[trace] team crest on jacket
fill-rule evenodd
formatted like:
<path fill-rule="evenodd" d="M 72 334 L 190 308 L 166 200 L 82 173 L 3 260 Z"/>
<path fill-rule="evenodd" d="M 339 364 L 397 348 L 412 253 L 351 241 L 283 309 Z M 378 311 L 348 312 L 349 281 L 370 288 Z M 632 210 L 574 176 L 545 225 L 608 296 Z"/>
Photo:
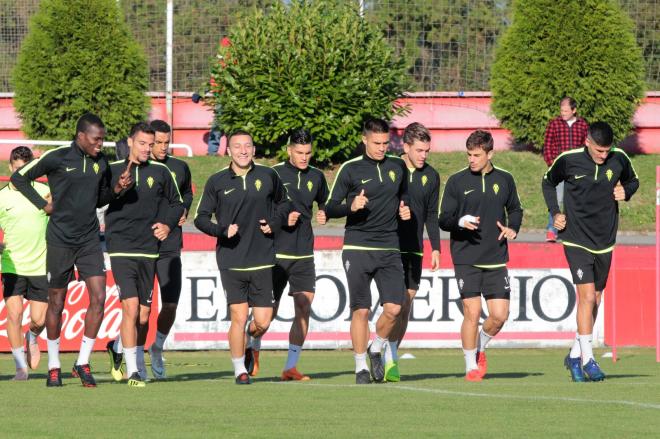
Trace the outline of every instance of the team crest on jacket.
<path fill-rule="evenodd" d="M 261 191 L 260 190 L 262 186 L 262 183 L 260 179 L 256 179 L 255 182 L 255 187 L 257 191 Z"/>
<path fill-rule="evenodd" d="M 93 169 L 96 175 L 97 174 L 98 174 L 100 168 L 98 163 L 94 163 L 93 165 Z"/>
<path fill-rule="evenodd" d="M 607 169 L 606 174 L 608 181 L 612 181 L 611 180 L 613 176 L 613 171 L 611 169 Z"/>
<path fill-rule="evenodd" d="M 493 183 L 493 190 L 496 195 L 498 194 L 499 190 L 499 186 L 496 182 L 494 185 Z"/>
<path fill-rule="evenodd" d="M 313 188 L 313 184 L 312 181 L 308 181 L 307 183 L 307 187 L 309 191 L 310 192 L 311 192 Z"/>
<path fill-rule="evenodd" d="M 428 180 L 428 177 L 425 175 L 423 175 L 421 179 L 422 186 L 425 186 Z"/>
<path fill-rule="evenodd" d="M 147 179 L 147 183 L 150 189 L 151 187 L 152 189 L 152 187 L 154 183 L 154 181 L 153 177 L 149 176 Z"/>
<path fill-rule="evenodd" d="M 395 182 L 396 178 L 396 173 L 392 170 L 390 170 L 388 174 L 390 178 L 393 181 L 391 182 Z"/>

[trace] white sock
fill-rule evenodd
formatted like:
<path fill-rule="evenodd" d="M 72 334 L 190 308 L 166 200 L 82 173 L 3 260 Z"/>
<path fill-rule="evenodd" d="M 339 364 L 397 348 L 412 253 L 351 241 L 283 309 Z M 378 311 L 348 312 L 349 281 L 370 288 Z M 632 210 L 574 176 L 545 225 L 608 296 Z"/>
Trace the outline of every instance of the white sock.
<path fill-rule="evenodd" d="M 132 374 L 138 372 L 137 361 L 137 347 L 124 347 L 123 351 L 124 357 L 126 364 L 126 368 L 128 377 L 130 378 Z"/>
<path fill-rule="evenodd" d="M 389 341 L 385 347 L 384 356 L 384 358 L 385 364 L 393 362 L 398 361 L 398 353 L 397 348 L 398 350 L 398 345 L 397 341 Z"/>
<path fill-rule="evenodd" d="M 466 369 L 466 373 L 470 371 L 471 370 L 478 369 L 478 366 L 476 361 L 476 357 L 477 349 L 463 349 L 465 359 Z"/>
<path fill-rule="evenodd" d="M 118 335 L 114 342 L 113 349 L 115 353 L 120 354 L 123 352 L 123 346 L 122 344 L 121 335 Z"/>
<path fill-rule="evenodd" d="M 38 334 L 36 334 L 31 330 L 29 330 L 26 335 L 27 335 L 28 343 L 31 344 L 38 344 Z"/>
<path fill-rule="evenodd" d="M 245 356 L 241 356 L 240 358 L 232 358 L 232 361 L 234 369 L 234 373 L 235 377 L 237 377 L 244 373 L 247 373 L 247 369 L 245 367 Z"/>
<path fill-rule="evenodd" d="M 581 351 L 579 339 L 579 335 L 576 335 L 576 337 L 570 351 L 569 356 L 569 357 L 574 359 L 576 358 L 580 358 L 581 354 L 582 351 Z"/>
<path fill-rule="evenodd" d="M 144 347 L 143 345 L 141 346 L 137 346 L 136 349 L 136 359 L 138 367 L 139 370 L 143 370 L 146 369 L 144 353 Z"/>
<path fill-rule="evenodd" d="M 80 365 L 89 364 L 90 355 L 94 348 L 95 338 L 90 338 L 83 336 L 80 349 L 79 355 L 75 365 Z"/>
<path fill-rule="evenodd" d="M 354 355 L 356 366 L 355 370 L 356 372 L 357 373 L 363 370 L 369 370 L 366 359 L 367 357 L 367 353 L 365 352 L 360 354 L 356 353 Z"/>
<path fill-rule="evenodd" d="M 372 353 L 381 353 L 384 345 L 389 341 L 385 338 L 381 338 L 380 336 L 376 335 L 370 347 L 369 351 Z"/>
<path fill-rule="evenodd" d="M 302 346 L 295 345 L 289 344 L 287 359 L 284 370 L 288 370 L 292 368 L 296 367 L 302 348 Z"/>
<path fill-rule="evenodd" d="M 482 328 L 479 334 L 479 349 L 477 349 L 481 352 L 484 352 L 487 345 L 491 339 L 493 337 L 485 333 Z"/>
<path fill-rule="evenodd" d="M 169 334 L 164 334 L 159 331 L 157 331 L 156 338 L 152 346 L 152 348 L 156 348 L 158 350 L 162 351 L 166 339 L 168 335 Z"/>
<path fill-rule="evenodd" d="M 61 368 L 61 364 L 60 362 L 59 355 L 60 337 L 55 340 L 47 339 L 48 361 L 48 370 L 59 368 Z"/>
<path fill-rule="evenodd" d="M 584 335 L 578 335 L 579 342 L 582 356 L 582 365 L 585 366 L 590 359 L 594 359 L 592 347 L 592 334 L 588 334 Z"/>
<path fill-rule="evenodd" d="M 14 358 L 16 369 L 26 369 L 27 367 L 24 348 L 22 346 L 18 348 L 12 348 L 12 354 Z"/>

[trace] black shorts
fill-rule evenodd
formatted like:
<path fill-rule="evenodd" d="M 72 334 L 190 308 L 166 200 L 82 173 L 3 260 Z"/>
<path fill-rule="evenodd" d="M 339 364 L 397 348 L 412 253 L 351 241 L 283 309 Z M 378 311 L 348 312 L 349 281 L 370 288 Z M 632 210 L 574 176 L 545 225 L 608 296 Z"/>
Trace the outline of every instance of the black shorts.
<path fill-rule="evenodd" d="M 401 256 L 398 251 L 378 250 L 343 250 L 342 255 L 343 266 L 346 273 L 350 299 L 350 309 L 358 309 L 371 308 L 371 281 L 375 280 L 380 297 L 380 304 L 389 303 L 402 304 L 406 290 Z"/>
<path fill-rule="evenodd" d="M 158 258 L 156 264 L 156 275 L 160 289 L 161 303 L 178 304 L 181 292 L 182 284 L 182 265 L 180 255 L 165 255 Z"/>
<path fill-rule="evenodd" d="M 60 247 L 51 245 L 47 245 L 47 277 L 50 288 L 66 288 L 70 282 L 75 279 L 74 272 L 74 264 L 77 269 L 79 274 L 79 279 L 84 280 L 90 277 L 97 276 L 105 276 L 105 269 L 102 249 L 99 241 L 95 241 L 79 247 Z"/>
<path fill-rule="evenodd" d="M 422 256 L 414 253 L 401 253 L 402 264 L 403 266 L 405 286 L 409 290 L 418 290 L 421 279 L 422 267 Z"/>
<path fill-rule="evenodd" d="M 112 271 L 119 293 L 120 300 L 137 297 L 141 306 L 151 306 L 153 293 L 156 259 L 147 258 L 116 256 L 111 256 L 110 259 Z"/>
<path fill-rule="evenodd" d="M 230 270 L 226 269 L 220 270 L 221 281 L 228 305 L 246 303 L 251 307 L 273 307 L 275 300 L 273 293 L 272 267 L 262 269 L 245 271 L 237 270 Z"/>
<path fill-rule="evenodd" d="M 575 284 L 584 284 L 595 283 L 595 291 L 603 291 L 606 285 L 611 264 L 612 252 L 595 254 L 581 248 L 564 245 L 564 252 Z"/>
<path fill-rule="evenodd" d="M 2 273 L 3 295 L 5 299 L 14 296 L 23 296 L 26 300 L 48 303 L 48 283 L 46 275 L 36 276 L 25 276 L 12 273 Z"/>
<path fill-rule="evenodd" d="M 510 300 L 510 285 L 508 271 L 506 266 L 490 269 L 477 267 L 470 265 L 455 265 L 455 276 L 461 298 L 466 299 L 483 295 L 485 299 L 505 299 Z"/>
<path fill-rule="evenodd" d="M 280 301 L 284 290 L 288 282 L 289 285 L 289 295 L 302 292 L 315 292 L 315 281 L 316 277 L 315 270 L 314 257 L 302 259 L 277 259 L 276 264 L 273 268 L 273 287 L 274 297 L 276 301 Z"/>

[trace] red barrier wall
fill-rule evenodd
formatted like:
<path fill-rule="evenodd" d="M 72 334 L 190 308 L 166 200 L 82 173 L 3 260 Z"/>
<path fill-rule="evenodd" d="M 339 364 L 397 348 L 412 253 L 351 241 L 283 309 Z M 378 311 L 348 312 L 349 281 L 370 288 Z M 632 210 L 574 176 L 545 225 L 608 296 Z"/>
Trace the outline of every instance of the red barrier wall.
<path fill-rule="evenodd" d="M 411 105 L 411 113 L 405 117 L 393 120 L 394 133 L 399 135 L 408 123 L 415 121 L 425 124 L 432 132 L 432 151 L 448 151 L 463 150 L 466 136 L 475 129 L 488 129 L 494 134 L 496 149 L 510 149 L 512 145 L 509 131 L 501 128 L 498 121 L 490 112 L 491 97 L 489 92 L 466 92 L 459 96 L 454 91 L 440 93 L 414 93 L 399 102 Z M 195 155 L 206 155 L 206 142 L 212 118 L 212 113 L 209 108 L 201 104 L 194 104 L 191 100 L 189 94 L 182 93 L 175 96 L 173 104 L 174 143 L 186 143 L 192 147 Z M 660 153 L 660 92 L 649 92 L 635 114 L 633 121 L 637 132 L 624 141 L 624 147 L 629 151 L 640 153 Z M 20 121 L 13 108 L 13 99 L 9 97 L 0 97 L 0 139 L 24 139 L 23 135 L 20 131 Z M 164 97 L 156 96 L 152 98 L 152 108 L 149 117 L 167 119 Z M 9 151 L 14 145 L 0 145 L 0 159 L 6 159 Z M 224 151 L 225 137 L 223 137 L 220 151 Z M 119 139 L 107 139 L 113 141 Z"/>

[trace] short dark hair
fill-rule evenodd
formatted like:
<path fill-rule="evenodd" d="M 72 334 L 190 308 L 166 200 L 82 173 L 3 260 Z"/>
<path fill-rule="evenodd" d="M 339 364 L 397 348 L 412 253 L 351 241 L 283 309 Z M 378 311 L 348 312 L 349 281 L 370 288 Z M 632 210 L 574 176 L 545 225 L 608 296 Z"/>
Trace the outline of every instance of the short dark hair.
<path fill-rule="evenodd" d="M 468 150 L 472 150 L 478 148 L 482 148 L 485 152 L 489 152 L 493 149 L 494 143 L 493 138 L 490 132 L 481 130 L 476 130 L 470 134 L 466 142 L 466 146 Z"/>
<path fill-rule="evenodd" d="M 146 134 L 155 135 L 155 131 L 151 126 L 149 123 L 143 121 L 137 123 L 133 125 L 130 131 L 129 137 L 134 139 L 136 135 L 141 132 Z"/>
<path fill-rule="evenodd" d="M 248 136 L 253 140 L 252 136 L 248 131 L 240 129 L 238 129 L 229 134 L 229 135 L 227 138 L 227 146 L 228 146 L 231 139 L 236 136 L 242 135 L 246 135 Z"/>
<path fill-rule="evenodd" d="M 311 134 L 306 128 L 300 128 L 292 132 L 289 143 L 291 145 L 299 144 L 301 145 L 312 144 L 312 138 Z"/>
<path fill-rule="evenodd" d="M 613 131 L 609 124 L 601 121 L 593 122 L 589 127 L 588 132 L 588 137 L 593 141 L 599 146 L 604 147 L 608 147 L 612 145 L 614 137 Z"/>
<path fill-rule="evenodd" d="M 19 146 L 11 150 L 10 157 L 10 164 L 18 160 L 22 160 L 25 164 L 31 161 L 35 158 L 31 149 L 25 146 Z"/>
<path fill-rule="evenodd" d="M 151 121 L 150 125 L 152 129 L 156 132 L 165 133 L 171 133 L 172 130 L 170 125 L 166 122 L 162 120 L 158 119 Z"/>
<path fill-rule="evenodd" d="M 404 130 L 403 135 L 403 142 L 411 146 L 417 140 L 423 142 L 430 142 L 431 138 L 429 130 L 422 124 L 417 122 L 413 122 L 407 126 Z"/>
<path fill-rule="evenodd" d="M 561 99 L 560 104 L 560 105 L 565 102 L 569 104 L 572 110 L 575 110 L 577 107 L 577 103 L 574 98 L 573 98 L 569 96 L 565 96 Z"/>
<path fill-rule="evenodd" d="M 76 134 L 81 133 L 87 132 L 90 126 L 94 125 L 100 128 L 106 128 L 100 117 L 92 113 L 87 112 L 78 119 L 76 126 Z"/>
<path fill-rule="evenodd" d="M 363 126 L 363 135 L 366 135 L 368 133 L 389 133 L 389 124 L 385 120 L 381 119 L 373 118 L 366 120 Z"/>

